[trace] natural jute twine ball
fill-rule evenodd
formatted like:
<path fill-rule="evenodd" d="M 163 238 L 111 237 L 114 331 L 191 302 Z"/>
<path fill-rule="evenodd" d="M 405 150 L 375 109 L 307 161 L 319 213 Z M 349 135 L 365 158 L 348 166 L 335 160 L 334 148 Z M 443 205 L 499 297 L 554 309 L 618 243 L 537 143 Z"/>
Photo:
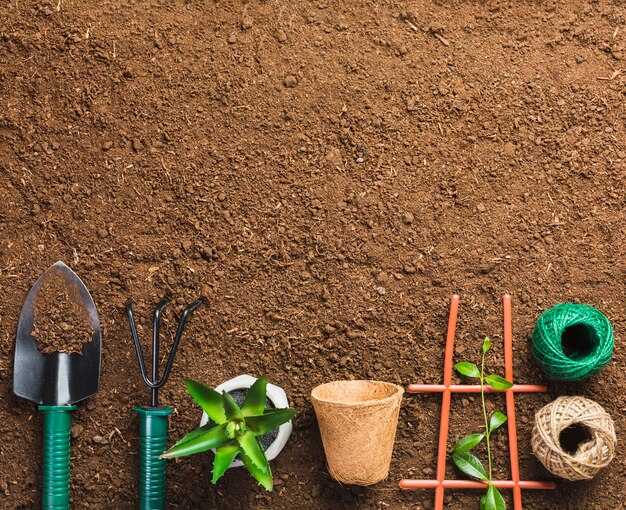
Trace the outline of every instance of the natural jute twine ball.
<path fill-rule="evenodd" d="M 555 475 L 568 480 L 583 480 L 593 478 L 600 469 L 608 465 L 614 456 L 616 448 L 616 436 L 612 419 L 599 404 L 587 398 L 576 396 L 558 397 L 536 413 L 532 437 L 532 448 L 535 455 L 548 470 Z M 590 435 L 590 440 L 581 443 L 574 454 L 566 453 L 560 443 L 560 433 L 575 424 L 586 429 Z"/>
<path fill-rule="evenodd" d="M 532 334 L 532 352 L 546 375 L 552 380 L 575 381 L 588 377 L 596 373 L 610 361 L 614 345 L 613 328 L 605 315 L 594 307 L 581 304 L 566 303 L 557 305 L 546 311 L 539 317 Z"/>

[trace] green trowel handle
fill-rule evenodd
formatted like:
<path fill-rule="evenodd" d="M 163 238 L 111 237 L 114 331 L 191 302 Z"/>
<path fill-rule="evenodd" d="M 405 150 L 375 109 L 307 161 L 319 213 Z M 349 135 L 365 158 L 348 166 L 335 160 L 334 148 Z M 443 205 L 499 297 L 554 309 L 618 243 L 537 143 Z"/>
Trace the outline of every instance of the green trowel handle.
<path fill-rule="evenodd" d="M 165 505 L 166 483 L 166 460 L 158 458 L 166 450 L 168 423 L 168 415 L 172 413 L 172 407 L 138 407 L 134 410 L 140 415 L 140 434 L 139 479 L 139 510 L 162 510 Z"/>
<path fill-rule="evenodd" d="M 74 405 L 56 406 L 46 406 L 42 405 L 37 408 L 44 413 L 43 444 L 43 482 L 42 505 L 43 510 L 67 510 L 69 506 L 70 456 L 71 411 L 76 409 Z"/>

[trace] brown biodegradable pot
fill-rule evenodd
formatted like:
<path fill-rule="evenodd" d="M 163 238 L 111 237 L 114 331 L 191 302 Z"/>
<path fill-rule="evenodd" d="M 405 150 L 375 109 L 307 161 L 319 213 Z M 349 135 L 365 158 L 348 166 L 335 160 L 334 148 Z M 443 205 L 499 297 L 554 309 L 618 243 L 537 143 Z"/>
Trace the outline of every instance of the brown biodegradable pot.
<path fill-rule="evenodd" d="M 311 397 L 317 418 L 330 474 L 336 480 L 345 484 L 370 485 L 385 479 L 388 475 L 395 438 L 399 412 L 404 389 L 397 385 L 385 382 L 358 380 L 356 381 L 336 381 L 320 385 L 312 390 Z"/>

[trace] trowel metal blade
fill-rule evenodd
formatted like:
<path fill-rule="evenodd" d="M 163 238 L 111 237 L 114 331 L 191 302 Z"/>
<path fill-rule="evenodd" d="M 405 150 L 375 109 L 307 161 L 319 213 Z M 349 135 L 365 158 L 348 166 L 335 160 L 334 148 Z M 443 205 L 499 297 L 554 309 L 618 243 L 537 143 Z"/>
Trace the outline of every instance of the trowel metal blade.
<path fill-rule="evenodd" d="M 101 349 L 101 330 L 95 305 L 87 289 L 81 280 L 67 265 L 59 261 L 54 264 L 34 283 L 27 296 L 21 311 L 16 336 L 14 362 L 14 381 L 13 390 L 16 395 L 39 404 L 50 405 L 63 405 L 72 404 L 87 398 L 97 391 L 99 384 Z M 60 352 L 45 354 L 38 350 L 36 340 L 32 335 L 34 323 L 34 309 L 35 299 L 46 275 L 49 271 L 55 271 L 61 274 L 68 288 L 75 288 L 78 292 L 71 293 L 79 301 L 75 304 L 86 308 L 93 332 L 91 341 L 85 343 L 80 353 L 74 352 L 69 354 Z"/>

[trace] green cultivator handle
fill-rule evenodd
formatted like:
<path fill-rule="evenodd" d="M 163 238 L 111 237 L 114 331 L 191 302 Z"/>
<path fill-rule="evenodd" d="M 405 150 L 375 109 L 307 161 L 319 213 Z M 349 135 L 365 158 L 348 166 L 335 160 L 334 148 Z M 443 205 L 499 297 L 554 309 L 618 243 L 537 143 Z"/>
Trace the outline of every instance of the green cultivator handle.
<path fill-rule="evenodd" d="M 42 505 L 43 510 L 67 510 L 69 506 L 70 456 L 71 411 L 76 409 L 74 405 L 52 406 L 41 405 L 38 409 L 44 413 L 43 446 L 43 482 Z"/>
<path fill-rule="evenodd" d="M 155 407 L 140 406 L 135 409 L 140 418 L 140 436 L 139 479 L 139 510 L 162 510 L 165 505 L 166 481 L 166 460 L 158 458 L 166 449 L 168 425 L 168 415 L 172 413 L 172 408 L 163 406 Z"/>

